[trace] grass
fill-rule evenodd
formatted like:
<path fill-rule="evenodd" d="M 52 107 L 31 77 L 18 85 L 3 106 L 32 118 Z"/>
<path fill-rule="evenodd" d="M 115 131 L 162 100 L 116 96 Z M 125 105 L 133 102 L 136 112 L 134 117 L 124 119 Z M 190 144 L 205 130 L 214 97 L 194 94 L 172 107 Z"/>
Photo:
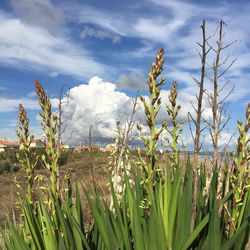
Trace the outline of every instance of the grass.
<path fill-rule="evenodd" d="M 19 220 L 20 214 L 20 208 L 17 208 L 16 205 L 18 198 L 17 192 L 19 192 L 23 199 L 25 195 L 26 180 L 26 176 L 25 171 L 21 170 L 14 173 L 5 173 L 0 176 L 0 225 L 4 227 L 7 222 L 7 218 Z M 68 173 L 71 174 L 72 182 L 78 181 L 79 182 L 84 182 L 86 186 L 90 188 L 93 184 L 91 178 L 91 172 L 92 160 L 88 152 L 84 152 L 78 153 L 72 155 L 71 159 L 68 165 L 64 165 L 60 168 L 61 170 L 61 177 Z M 94 168 L 94 178 L 99 188 L 103 195 L 109 197 L 107 184 L 109 177 L 107 170 L 107 154 L 103 153 L 94 154 L 93 160 Z M 45 169 L 41 168 L 35 170 L 35 175 L 48 175 Z M 89 215 L 89 210 L 85 207 L 85 213 Z M 85 199 L 82 191 L 81 192 L 82 199 L 86 200 Z M 21 186 L 21 190 L 15 183 L 15 182 Z"/>

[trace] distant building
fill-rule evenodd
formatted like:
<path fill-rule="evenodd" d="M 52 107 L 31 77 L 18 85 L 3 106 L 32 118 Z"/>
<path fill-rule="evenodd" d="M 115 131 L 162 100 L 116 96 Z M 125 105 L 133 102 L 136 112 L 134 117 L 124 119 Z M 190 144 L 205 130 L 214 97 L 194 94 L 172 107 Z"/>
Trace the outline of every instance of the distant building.
<path fill-rule="evenodd" d="M 42 140 L 40 139 L 33 139 L 30 145 L 31 148 L 40 148 L 44 147 L 44 144 Z M 20 149 L 22 149 L 23 145 L 22 143 L 19 148 Z"/>
<path fill-rule="evenodd" d="M 108 144 L 108 146 L 107 144 L 105 148 L 101 148 L 100 151 L 102 152 L 106 152 L 110 153 L 114 152 L 114 151 L 116 148 L 117 147 L 116 144 Z"/>
<path fill-rule="evenodd" d="M 89 152 L 94 150 L 98 150 L 101 148 L 98 146 L 95 145 L 91 146 L 77 146 L 74 148 L 74 152 L 77 153 L 79 153 L 85 151 Z"/>
<path fill-rule="evenodd" d="M 63 150 L 69 150 L 70 148 L 70 146 L 66 144 L 61 144 Z"/>
<path fill-rule="evenodd" d="M 4 139 L 0 139 L 0 152 L 3 152 L 7 150 L 8 149 L 19 149 L 19 143 L 17 142 L 11 141 L 5 138 Z"/>

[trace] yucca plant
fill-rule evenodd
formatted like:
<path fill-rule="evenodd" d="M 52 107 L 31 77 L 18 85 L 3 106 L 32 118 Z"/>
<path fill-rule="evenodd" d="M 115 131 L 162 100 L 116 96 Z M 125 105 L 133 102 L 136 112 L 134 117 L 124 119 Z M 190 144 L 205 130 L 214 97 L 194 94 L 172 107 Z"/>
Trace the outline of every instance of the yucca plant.
<path fill-rule="evenodd" d="M 34 136 L 30 134 L 29 125 L 29 120 L 27 116 L 27 113 L 21 103 L 19 106 L 18 120 L 19 118 L 18 126 L 18 130 L 16 130 L 16 134 L 17 134 L 19 140 L 18 140 L 20 147 L 20 153 L 17 153 L 16 156 L 19 162 L 26 173 L 27 177 L 27 198 L 28 202 L 32 203 L 34 196 L 33 198 L 34 191 L 33 186 L 35 175 L 34 177 L 34 172 L 37 162 L 38 159 L 33 148 L 32 149 L 31 144 L 34 138 Z"/>
<path fill-rule="evenodd" d="M 238 143 L 236 147 L 236 150 L 234 154 L 235 158 L 233 165 L 232 184 L 232 188 L 234 191 L 234 197 L 232 205 L 231 217 L 230 230 L 230 235 L 231 237 L 238 228 L 239 228 L 249 215 L 250 211 L 250 146 L 249 144 L 250 140 L 248 132 L 250 128 L 250 103 L 249 103 L 246 110 L 246 121 L 244 125 L 242 120 L 238 120 L 238 128 L 239 134 Z"/>
<path fill-rule="evenodd" d="M 37 249 L 41 250 L 46 249 L 78 249 L 76 250 L 85 249 L 91 249 L 87 243 L 86 236 L 83 225 L 83 216 L 79 192 L 78 187 L 76 187 L 76 195 L 74 204 L 72 201 L 72 197 L 70 195 L 63 206 L 59 200 L 55 200 L 56 215 L 57 219 L 56 221 L 53 219 L 54 215 L 44 204 L 40 199 L 35 211 L 29 202 L 24 203 L 22 207 L 23 217 L 24 223 L 16 226 L 9 222 L 9 226 L 8 235 L 4 230 L 0 229 L 4 240 L 5 248 L 9 250 L 20 249 L 20 250 L 29 249 Z"/>
<path fill-rule="evenodd" d="M 200 221 L 196 226 L 193 232 L 190 232 L 190 226 L 192 207 L 192 167 L 189 161 L 185 171 L 184 179 L 178 167 L 173 177 L 169 170 L 162 179 L 154 185 L 150 182 L 147 187 L 147 195 L 143 190 L 141 184 L 144 177 L 140 171 L 134 172 L 134 185 L 131 184 L 125 175 L 125 190 L 120 204 L 111 182 L 111 188 L 114 204 L 114 209 L 110 209 L 108 203 L 101 199 L 97 191 L 93 193 L 86 192 L 87 201 L 92 213 L 94 223 L 88 232 L 84 232 L 83 217 L 78 188 L 76 188 L 76 198 L 73 204 L 71 194 L 63 205 L 57 199 L 56 208 L 57 224 L 53 219 L 53 213 L 40 201 L 35 212 L 28 203 L 23 206 L 24 227 L 9 225 L 9 233 L 1 231 L 7 249 L 106 249 L 160 249 L 227 249 L 241 249 L 246 243 L 246 230 L 250 225 L 249 216 L 229 240 L 225 237 L 224 230 L 221 226 L 223 218 L 218 216 L 218 208 L 231 198 L 232 192 L 220 201 L 216 201 L 217 180 L 218 176 L 216 171 L 213 175 L 208 201 L 201 206 L 202 211 Z M 140 205 L 146 194 L 150 204 L 147 208 Z M 166 169 L 171 169 L 168 165 Z"/>
<path fill-rule="evenodd" d="M 142 158 L 141 159 L 142 164 L 145 169 L 146 174 L 148 178 L 154 178 L 157 169 L 156 164 L 156 151 L 158 143 L 159 138 L 161 134 L 166 126 L 166 121 L 164 121 L 159 129 L 156 128 L 156 122 L 155 122 L 157 115 L 160 110 L 161 104 L 160 92 L 161 88 L 165 81 L 165 77 L 161 77 L 159 81 L 157 80 L 161 73 L 163 69 L 164 57 L 163 59 L 164 53 L 164 49 L 161 48 L 158 52 L 154 61 L 151 68 L 148 73 L 148 84 L 150 95 L 150 100 L 146 101 L 145 97 L 141 96 L 140 98 L 143 105 L 147 123 L 150 133 L 149 135 L 142 134 L 142 129 L 139 123 L 137 127 L 140 134 L 140 138 L 143 140 L 146 150 L 147 159 L 147 163 L 144 162 Z"/>
<path fill-rule="evenodd" d="M 175 166 L 177 166 L 179 162 L 179 153 L 178 140 L 182 132 L 182 130 L 183 122 L 178 122 L 177 119 L 178 114 L 181 108 L 181 106 L 177 104 L 177 93 L 178 95 L 177 88 L 177 82 L 173 81 L 172 87 L 170 91 L 170 93 L 168 97 L 170 104 L 166 106 L 167 110 L 171 123 L 171 127 L 166 126 L 166 130 L 170 136 L 170 140 L 168 136 L 164 139 L 168 142 L 168 145 L 170 145 L 172 151 L 172 155 L 171 159 Z"/>
<path fill-rule="evenodd" d="M 42 156 L 42 159 L 46 168 L 50 171 L 50 187 L 52 191 L 53 196 L 57 199 L 59 195 L 59 192 L 57 184 L 58 180 L 58 175 L 57 171 L 59 162 L 59 155 L 57 145 L 57 140 L 56 142 L 57 135 L 58 119 L 56 115 L 52 112 L 52 108 L 49 96 L 48 96 L 40 82 L 36 80 L 35 85 L 36 91 L 39 98 L 39 104 L 42 110 L 40 113 L 41 120 L 41 127 L 45 134 L 46 138 L 44 145 L 47 154 Z"/>
<path fill-rule="evenodd" d="M 193 232 L 190 232 L 191 217 L 192 209 L 192 166 L 188 162 L 183 180 L 181 173 L 178 168 L 173 177 L 169 170 L 162 179 L 154 185 L 149 183 L 147 190 L 147 197 L 150 205 L 146 208 L 140 204 L 146 198 L 141 185 L 143 178 L 139 170 L 134 176 L 135 185 L 131 186 L 126 177 L 126 188 L 122 198 L 122 202 L 119 206 L 117 195 L 112 187 L 112 192 L 115 211 L 109 209 L 108 204 L 100 199 L 98 193 L 94 193 L 94 199 L 87 194 L 88 203 L 92 212 L 95 221 L 91 231 L 88 235 L 94 241 L 91 249 L 191 249 L 234 249 L 239 244 L 246 245 L 246 242 L 238 242 L 239 238 L 245 235 L 246 229 L 250 225 L 248 219 L 242 225 L 235 233 L 233 237 L 229 239 L 225 237 L 225 232 L 221 225 L 223 218 L 219 217 L 218 212 L 219 207 L 223 206 L 232 197 L 232 192 L 219 201 L 217 201 L 216 196 L 218 173 L 214 172 L 209 195 L 207 202 L 200 206 L 201 212 L 200 219 Z M 200 188 L 199 190 L 199 197 L 203 195 Z M 170 169 L 169 165 L 166 169 Z"/>

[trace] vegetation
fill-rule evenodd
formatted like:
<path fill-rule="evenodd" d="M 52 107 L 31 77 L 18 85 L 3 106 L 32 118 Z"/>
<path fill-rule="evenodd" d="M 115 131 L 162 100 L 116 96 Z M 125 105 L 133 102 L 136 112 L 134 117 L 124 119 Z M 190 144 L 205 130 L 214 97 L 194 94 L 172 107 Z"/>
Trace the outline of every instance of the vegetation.
<path fill-rule="evenodd" d="M 4 160 L 1 160 L 0 163 L 0 174 L 7 172 L 15 172 L 19 170 L 19 166 L 15 163 L 12 162 L 8 159 Z"/>
<path fill-rule="evenodd" d="M 169 97 L 167 108 L 171 123 L 163 122 L 159 129 L 156 124 L 156 118 L 161 106 L 161 87 L 165 80 L 164 76 L 158 80 L 163 69 L 164 57 L 164 49 L 159 49 L 148 75 L 149 101 L 144 97 L 139 98 L 143 105 L 148 127 L 146 133 L 142 131 L 142 126 L 137 124 L 138 134 L 144 143 L 146 153 L 144 157 L 140 153 L 134 161 L 128 161 L 129 146 L 127 147 L 132 118 L 130 120 L 129 130 L 122 131 L 118 124 L 118 135 L 116 141 L 122 147 L 115 151 L 115 182 L 113 170 L 110 180 L 111 199 L 103 198 L 96 185 L 90 193 L 85 186 L 76 183 L 73 188 L 70 176 L 65 175 L 67 183 L 66 189 L 58 189 L 58 168 L 62 149 L 58 145 L 58 119 L 52 111 L 49 97 L 39 82 L 35 81 L 36 90 L 38 95 L 41 108 L 42 128 L 46 136 L 44 153 L 37 156 L 43 163 L 46 168 L 49 179 L 47 185 L 39 195 L 30 197 L 29 190 L 31 184 L 37 180 L 35 175 L 30 173 L 37 164 L 30 164 L 32 157 L 29 153 L 29 137 L 28 122 L 24 108 L 20 108 L 19 119 L 19 136 L 24 144 L 24 154 L 20 154 L 19 161 L 26 170 L 27 176 L 27 199 L 22 199 L 22 219 L 17 223 L 8 222 L 7 228 L 0 230 L 4 241 L 3 248 L 10 249 L 105 249 L 111 250 L 118 249 L 134 249 L 139 250 L 150 249 L 244 249 L 249 241 L 250 231 L 250 207 L 249 144 L 248 131 L 250 127 L 250 103 L 247 108 L 245 124 L 241 119 L 238 123 L 239 137 L 235 151 L 233 165 L 225 159 L 222 178 L 220 168 L 213 168 L 212 173 L 208 173 L 204 164 L 200 165 L 194 175 L 193 164 L 189 158 L 180 161 L 179 154 L 178 137 L 181 132 L 182 123 L 177 123 L 177 116 L 181 107 L 177 105 L 177 85 L 174 81 Z M 171 136 L 167 140 L 172 150 L 171 156 L 164 165 L 160 160 L 159 155 L 156 151 L 159 138 L 165 132 Z M 85 194 L 85 201 L 91 212 L 91 222 L 87 224 L 83 212 L 83 201 L 80 194 L 81 188 Z M 119 174 L 122 181 L 122 193 L 117 188 Z M 194 198 L 194 181 L 197 185 Z"/>

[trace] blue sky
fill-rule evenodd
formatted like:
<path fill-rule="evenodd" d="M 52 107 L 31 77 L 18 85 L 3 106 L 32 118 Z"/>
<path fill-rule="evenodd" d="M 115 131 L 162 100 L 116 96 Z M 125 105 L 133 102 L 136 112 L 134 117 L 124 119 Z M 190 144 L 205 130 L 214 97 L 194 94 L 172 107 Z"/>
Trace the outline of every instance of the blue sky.
<path fill-rule="evenodd" d="M 38 78 L 53 98 L 57 98 L 61 88 L 65 86 L 76 94 L 71 96 L 71 103 L 66 109 L 65 113 L 72 117 L 68 127 L 68 134 L 79 134 L 68 140 L 72 143 L 84 142 L 89 125 L 93 123 L 96 137 L 104 139 L 110 137 L 112 128 L 116 119 L 122 119 L 130 106 L 131 98 L 139 88 L 141 94 L 146 94 L 146 75 L 157 50 L 162 47 L 166 50 L 166 61 L 164 73 L 167 78 L 167 84 L 163 94 L 167 95 L 173 79 L 178 80 L 180 97 L 179 101 L 183 108 L 181 118 L 185 120 L 197 90 L 191 77 L 199 72 L 199 58 L 196 51 L 198 47 L 196 42 L 201 40 L 200 24 L 204 17 L 207 21 L 207 32 L 212 34 L 216 28 L 221 17 L 227 24 L 225 39 L 225 43 L 237 39 L 237 43 L 230 47 L 226 53 L 230 55 L 230 59 L 238 59 L 223 80 L 230 80 L 230 84 L 236 86 L 233 94 L 230 98 L 228 110 L 232 117 L 228 125 L 228 130 L 223 134 L 224 142 L 236 128 L 236 120 L 244 117 L 245 107 L 250 98 L 249 78 L 250 74 L 250 30 L 248 26 L 250 22 L 250 4 L 246 1 L 214 1 L 142 0 L 132 1 L 68 0 L 1 0 L 0 5 L 0 20 L 1 24 L 0 37 L 0 137 L 15 138 L 15 129 L 17 122 L 17 111 L 18 103 L 22 102 L 29 113 L 32 130 L 38 137 L 41 133 L 38 126 L 38 106 L 34 91 L 33 81 Z M 186 126 L 183 138 L 184 142 L 190 143 L 190 136 Z M 158 122 L 166 118 L 166 112 L 162 112 Z M 211 88 L 211 84 L 207 81 L 207 89 Z M 208 117 L 210 109 L 205 106 Z M 143 119 L 140 113 L 137 119 Z"/>

